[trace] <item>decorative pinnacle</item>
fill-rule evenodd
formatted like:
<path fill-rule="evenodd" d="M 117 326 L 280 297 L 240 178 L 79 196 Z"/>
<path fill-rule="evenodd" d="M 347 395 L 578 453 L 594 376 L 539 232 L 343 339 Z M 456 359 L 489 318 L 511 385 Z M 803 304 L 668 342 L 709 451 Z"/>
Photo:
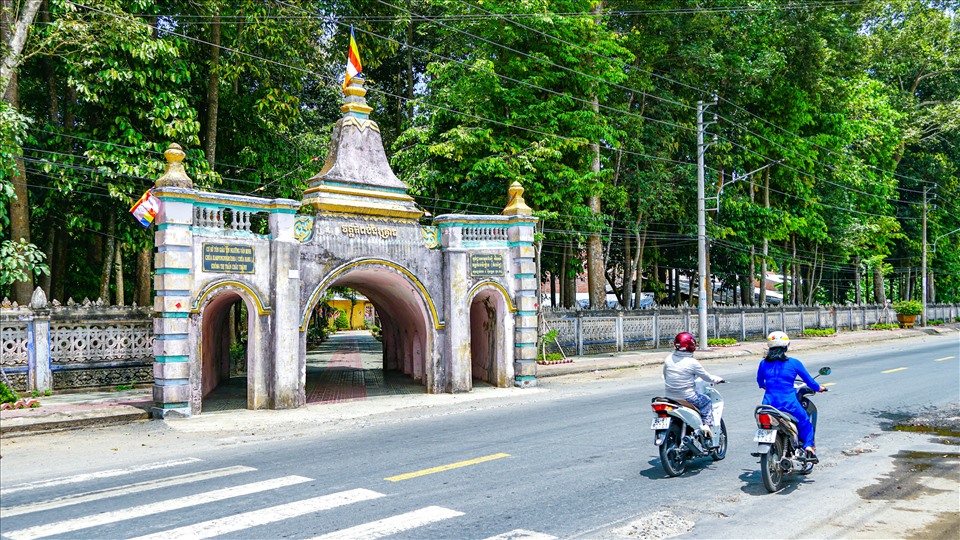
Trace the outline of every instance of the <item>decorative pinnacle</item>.
<path fill-rule="evenodd" d="M 156 187 L 178 187 L 192 189 L 193 185 L 192 179 L 186 174 L 184 166 L 182 162 L 186 155 L 181 146 L 175 143 L 171 143 L 164 155 L 167 160 L 166 168 L 164 173 L 156 182 Z"/>
<path fill-rule="evenodd" d="M 364 79 L 358 76 L 351 78 L 348 86 L 343 89 L 345 97 L 344 102 L 340 109 L 348 116 L 355 116 L 365 120 L 373 108 L 368 106 L 365 99 L 366 90 L 364 86 Z"/>
<path fill-rule="evenodd" d="M 519 182 L 514 181 L 509 188 L 509 193 L 510 199 L 505 209 L 503 210 L 502 215 L 532 215 L 532 209 L 528 206 L 526 204 L 522 195 L 525 191 Z"/>

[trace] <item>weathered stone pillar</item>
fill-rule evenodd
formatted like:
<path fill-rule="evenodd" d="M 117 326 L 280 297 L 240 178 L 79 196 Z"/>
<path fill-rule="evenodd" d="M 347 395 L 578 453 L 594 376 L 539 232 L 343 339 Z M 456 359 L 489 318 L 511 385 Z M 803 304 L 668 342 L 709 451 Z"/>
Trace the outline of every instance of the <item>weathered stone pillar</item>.
<path fill-rule="evenodd" d="M 522 197 L 524 190 L 518 182 L 514 182 L 509 189 L 510 199 L 502 214 L 510 217 L 507 234 L 512 262 L 512 272 L 514 277 L 515 301 L 516 307 L 514 337 L 514 385 L 520 387 L 536 387 L 538 330 L 537 317 L 539 306 L 539 281 L 534 256 L 534 229 L 537 221 Z"/>
<path fill-rule="evenodd" d="M 181 163 L 185 155 L 179 145 L 173 144 L 164 154 L 168 161 L 166 172 L 156 183 L 153 193 L 160 201 L 160 209 L 155 219 L 155 242 L 157 253 L 154 259 L 155 270 L 154 329 L 154 381 L 153 396 L 155 405 L 152 410 L 154 417 L 163 418 L 171 415 L 188 416 L 199 412 L 200 402 L 191 403 L 191 386 L 200 384 L 199 366 L 193 371 L 190 364 L 190 349 L 197 346 L 190 338 L 190 297 L 193 284 L 193 223 L 192 180 L 187 176 Z"/>
<path fill-rule="evenodd" d="M 274 408 L 281 409 L 298 407 L 305 404 L 305 388 L 300 384 L 301 360 L 299 353 L 298 324 L 300 317 L 300 258 L 299 243 L 294 236 L 294 222 L 296 215 L 296 209 L 277 209 L 270 212 L 270 228 L 273 238 L 270 244 L 273 264 L 272 286 L 275 296 L 272 300 L 274 310 L 272 314 L 273 372 Z"/>
<path fill-rule="evenodd" d="M 50 312 L 45 294 L 41 288 L 37 287 L 33 293 L 30 304 L 33 313 L 32 321 L 27 324 L 28 342 L 28 389 L 32 391 L 44 392 L 53 389 L 53 383 L 50 359 Z"/>
<path fill-rule="evenodd" d="M 462 246 L 462 226 L 441 227 L 441 244 L 444 250 L 445 264 L 443 280 L 445 288 L 449 293 L 445 330 L 446 338 L 442 358 L 443 365 L 440 371 L 446 375 L 446 380 L 442 384 L 444 391 L 454 393 L 469 391 L 472 387 L 472 374 L 470 340 L 470 308 L 466 296 L 470 288 L 469 255 Z"/>

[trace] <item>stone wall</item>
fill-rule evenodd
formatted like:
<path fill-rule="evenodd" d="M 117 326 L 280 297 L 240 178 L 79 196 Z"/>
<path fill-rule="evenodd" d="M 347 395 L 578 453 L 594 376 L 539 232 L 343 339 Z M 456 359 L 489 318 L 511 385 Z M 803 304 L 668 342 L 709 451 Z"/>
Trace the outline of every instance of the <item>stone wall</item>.
<path fill-rule="evenodd" d="M 5 299 L 0 306 L 0 364 L 7 379 L 16 391 L 75 391 L 93 389 L 114 388 L 119 385 L 149 384 L 153 382 L 153 309 L 148 307 L 128 306 L 106 306 L 86 300 L 77 305 L 71 298 L 65 306 L 56 301 L 48 304 L 42 290 L 37 289 L 29 306 L 19 306 Z"/>
<path fill-rule="evenodd" d="M 677 333 L 685 331 L 696 332 L 697 314 L 696 309 L 643 309 L 631 311 L 602 310 L 592 311 L 544 311 L 542 334 L 557 329 L 557 339 L 545 345 L 547 353 L 563 351 L 567 356 L 615 352 L 668 346 Z M 896 323 L 896 312 L 879 305 L 855 306 L 815 306 L 772 308 L 714 308 L 708 311 L 708 338 L 733 338 L 739 341 L 760 338 L 773 331 L 784 331 L 792 335 L 800 335 L 804 330 L 832 328 L 837 331 L 864 329 L 876 323 Z M 960 304 L 929 304 L 927 308 L 927 320 L 955 321 L 960 314 Z"/>

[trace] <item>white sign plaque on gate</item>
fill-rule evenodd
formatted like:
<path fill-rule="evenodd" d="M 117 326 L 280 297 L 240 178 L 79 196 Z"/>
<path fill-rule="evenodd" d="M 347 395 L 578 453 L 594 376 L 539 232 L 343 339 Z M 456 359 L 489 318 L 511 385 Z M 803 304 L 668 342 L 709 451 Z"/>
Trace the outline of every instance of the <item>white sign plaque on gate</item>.
<path fill-rule="evenodd" d="M 204 243 L 202 252 L 203 270 L 207 272 L 219 272 L 237 274 L 255 274 L 255 251 L 253 246 L 247 245 L 237 245 Z"/>
<path fill-rule="evenodd" d="M 470 275 L 476 277 L 481 277 L 504 276 L 504 266 L 502 254 L 470 254 Z"/>

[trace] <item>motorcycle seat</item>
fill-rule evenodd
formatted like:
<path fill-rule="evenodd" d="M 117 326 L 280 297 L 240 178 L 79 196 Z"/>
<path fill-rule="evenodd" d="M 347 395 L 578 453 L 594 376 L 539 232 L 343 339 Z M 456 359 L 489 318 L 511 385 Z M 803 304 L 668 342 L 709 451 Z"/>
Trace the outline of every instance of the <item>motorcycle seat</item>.
<path fill-rule="evenodd" d="M 691 403 L 685 400 L 679 399 L 675 399 L 663 397 L 657 397 L 652 400 L 654 402 L 660 402 L 669 403 L 680 406 L 692 409 L 695 411 L 699 411 L 699 409 Z"/>
<path fill-rule="evenodd" d="M 797 419 L 791 414 L 785 411 L 780 410 L 768 405 L 761 405 L 757 407 L 756 412 L 757 413 L 763 412 L 767 414 L 771 414 L 775 416 L 778 416 L 795 424 L 798 423 Z"/>

